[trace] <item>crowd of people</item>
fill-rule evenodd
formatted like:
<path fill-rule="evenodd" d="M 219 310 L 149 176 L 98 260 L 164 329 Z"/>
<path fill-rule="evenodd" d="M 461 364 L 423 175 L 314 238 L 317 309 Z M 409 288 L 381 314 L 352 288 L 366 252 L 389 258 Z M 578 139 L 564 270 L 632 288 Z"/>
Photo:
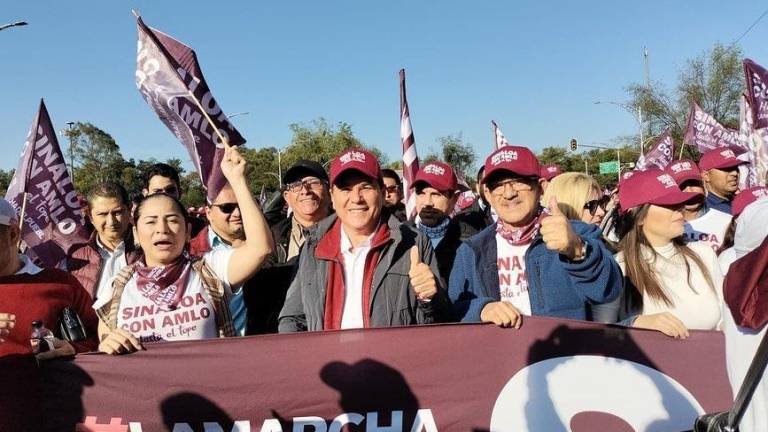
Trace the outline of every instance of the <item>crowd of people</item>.
<path fill-rule="evenodd" d="M 246 163 L 235 148 L 228 148 L 220 168 L 228 183 L 200 217 L 189 215 L 179 200 L 181 189 L 177 171 L 161 163 L 148 172 L 142 198 L 132 201 L 120 184 L 102 183 L 87 193 L 87 217 L 94 230 L 89 241 L 71 248 L 66 270 L 40 268 L 17 250 L 20 234 L 17 214 L 7 201 L 0 201 L 0 354 L 30 353 L 31 321 L 40 320 L 55 330 L 65 307 L 79 314 L 87 338 L 73 343 L 57 336 L 49 350 L 37 352 L 39 360 L 97 349 L 108 354 L 126 354 L 146 348 L 149 343 L 262 334 L 462 322 L 492 323 L 504 327 L 524 328 L 526 315 L 595 321 L 654 330 L 674 338 L 687 338 L 690 330 L 724 330 L 755 337 L 732 320 L 723 295 L 724 276 L 733 262 L 764 243 L 768 210 L 768 189 L 761 187 L 738 191 L 740 160 L 727 148 L 706 152 L 699 161 L 675 160 L 665 169 L 627 172 L 614 190 L 604 190 L 591 176 L 540 164 L 533 152 L 521 146 L 504 146 L 488 156 L 478 174 L 475 204 L 457 213 L 456 202 L 465 191 L 451 165 L 438 161 L 422 164 L 410 188 L 416 199 L 415 213 L 407 214 L 402 180 L 395 171 L 381 168 L 375 155 L 363 149 L 347 149 L 331 161 L 327 172 L 317 161 L 299 160 L 284 173 L 282 194 L 287 212 L 265 214 L 254 199 L 245 179 Z"/>

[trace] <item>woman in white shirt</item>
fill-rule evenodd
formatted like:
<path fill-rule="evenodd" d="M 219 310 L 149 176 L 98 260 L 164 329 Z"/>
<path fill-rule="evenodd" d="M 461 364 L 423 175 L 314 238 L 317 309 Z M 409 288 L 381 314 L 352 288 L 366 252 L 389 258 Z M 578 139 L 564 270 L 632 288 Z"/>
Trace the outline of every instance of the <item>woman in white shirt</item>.
<path fill-rule="evenodd" d="M 230 287 L 240 285 L 256 273 L 272 250 L 273 245 L 270 230 L 249 189 L 245 176 L 245 161 L 235 148 L 227 148 L 221 164 L 221 170 L 234 191 L 241 213 L 246 239 L 243 245 L 235 249 L 210 251 L 200 260 L 192 259 L 186 252 L 190 236 L 190 227 L 187 214 L 180 202 L 171 196 L 162 193 L 147 196 L 137 206 L 134 213 L 134 235 L 144 255 L 144 259 L 123 269 L 113 282 L 113 298 L 98 310 L 101 319 L 99 325 L 100 351 L 110 354 L 123 354 L 141 349 L 144 342 L 203 339 L 234 335 L 227 302 L 231 292 Z"/>
<path fill-rule="evenodd" d="M 684 219 L 681 211 L 685 203 L 704 198 L 701 194 L 681 191 L 670 175 L 660 170 L 648 170 L 634 175 L 621 183 L 619 193 L 619 204 L 622 212 L 618 228 L 620 238 L 619 251 L 616 258 L 625 275 L 626 283 L 622 306 L 625 319 L 621 323 L 641 328 L 654 329 L 676 338 L 688 337 L 688 329 L 715 330 L 721 326 L 722 277 L 716 255 L 711 248 L 694 243 L 686 245 L 682 237 L 684 230 Z"/>

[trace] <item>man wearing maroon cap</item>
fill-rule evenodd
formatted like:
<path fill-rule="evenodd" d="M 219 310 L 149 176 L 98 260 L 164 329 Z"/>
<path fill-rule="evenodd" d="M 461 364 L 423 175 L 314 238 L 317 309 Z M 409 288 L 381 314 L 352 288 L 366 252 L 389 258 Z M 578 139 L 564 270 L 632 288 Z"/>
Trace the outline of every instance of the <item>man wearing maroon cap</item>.
<path fill-rule="evenodd" d="M 706 207 L 704 198 L 686 204 L 682 209 L 682 213 L 685 220 L 684 230 L 684 238 L 686 242 L 703 242 L 717 251 L 722 244 L 728 227 L 731 221 L 731 215 L 716 209 Z M 704 195 L 705 189 L 698 166 L 692 160 L 677 160 L 669 164 L 665 170 L 675 181 L 683 192 L 692 192 Z"/>
<path fill-rule="evenodd" d="M 725 148 L 719 148 L 709 151 L 703 154 L 699 162 L 699 168 L 707 191 L 706 202 L 707 207 L 716 209 L 726 213 L 731 214 L 731 202 L 738 188 L 739 180 L 739 166 L 749 162 L 739 160 L 731 149 Z"/>
<path fill-rule="evenodd" d="M 464 322 L 492 322 L 501 326 L 520 327 L 523 314 L 586 320 L 588 304 L 602 304 L 617 298 L 621 290 L 622 278 L 618 265 L 601 240 L 601 232 L 597 226 L 569 220 L 560 212 L 555 197 L 548 205 L 548 212 L 542 210 L 539 204 L 542 193 L 539 162 L 533 153 L 525 147 L 506 146 L 497 150 L 486 159 L 483 185 L 485 193 L 498 216 L 497 222 L 460 245 L 449 281 L 449 295 L 454 305 L 454 313 Z"/>
<path fill-rule="evenodd" d="M 421 232 L 428 237 L 435 252 L 441 277 L 446 281 L 453 266 L 456 252 L 462 241 L 478 232 L 469 225 L 451 218 L 450 215 L 460 194 L 457 178 L 450 165 L 436 161 L 422 166 L 416 175 L 412 186 L 416 193 L 416 207 L 417 215 L 414 223 Z"/>
<path fill-rule="evenodd" d="M 382 214 L 384 193 L 381 170 L 376 156 L 365 150 L 353 148 L 345 151 L 332 161 L 330 167 L 331 199 L 336 213 L 323 220 L 309 230 L 279 320 L 279 332 L 287 332 L 367 328 L 433 323 L 445 318 L 449 312 L 445 291 L 439 280 L 436 259 L 428 238 L 408 224 L 401 224 L 394 216 L 386 220 Z"/>

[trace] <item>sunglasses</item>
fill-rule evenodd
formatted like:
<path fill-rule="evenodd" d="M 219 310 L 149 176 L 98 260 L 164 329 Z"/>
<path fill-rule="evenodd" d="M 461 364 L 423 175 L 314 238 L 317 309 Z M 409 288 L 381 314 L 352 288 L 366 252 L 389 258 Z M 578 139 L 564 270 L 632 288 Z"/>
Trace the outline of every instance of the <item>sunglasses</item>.
<path fill-rule="evenodd" d="M 606 211 L 607 206 L 609 201 L 610 201 L 610 197 L 604 196 L 598 199 L 589 201 L 585 204 L 583 208 L 589 211 L 590 215 L 594 216 L 598 208 L 603 209 L 601 210 Z"/>
<path fill-rule="evenodd" d="M 388 186 L 385 188 L 386 192 L 390 193 L 394 193 L 398 192 L 400 187 L 397 185 L 391 185 L 393 186 Z"/>
<path fill-rule="evenodd" d="M 235 209 L 238 209 L 239 207 L 238 203 L 224 203 L 222 204 L 212 204 L 211 207 L 218 207 L 222 213 L 229 214 L 233 213 Z"/>

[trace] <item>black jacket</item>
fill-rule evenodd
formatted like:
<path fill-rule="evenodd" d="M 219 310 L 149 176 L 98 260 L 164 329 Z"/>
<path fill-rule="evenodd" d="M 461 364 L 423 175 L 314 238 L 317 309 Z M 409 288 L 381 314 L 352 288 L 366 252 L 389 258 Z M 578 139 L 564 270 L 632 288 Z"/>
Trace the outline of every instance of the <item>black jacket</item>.
<path fill-rule="evenodd" d="M 438 245 L 434 250 L 437 261 L 439 271 L 445 286 L 447 286 L 449 276 L 453 267 L 457 251 L 462 242 L 478 232 L 473 227 L 460 220 L 452 219 L 449 225 L 445 235 Z M 415 228 L 415 223 L 411 222 L 411 223 Z"/>
<path fill-rule="evenodd" d="M 464 228 L 470 227 L 473 231 L 471 234 L 467 235 L 463 233 L 462 238 L 468 238 L 484 229 L 488 226 L 494 223 L 494 221 L 491 215 L 491 206 L 486 204 L 485 209 L 482 209 L 479 204 L 480 197 L 469 208 L 461 212 L 454 217 L 454 220 L 461 222 Z"/>

